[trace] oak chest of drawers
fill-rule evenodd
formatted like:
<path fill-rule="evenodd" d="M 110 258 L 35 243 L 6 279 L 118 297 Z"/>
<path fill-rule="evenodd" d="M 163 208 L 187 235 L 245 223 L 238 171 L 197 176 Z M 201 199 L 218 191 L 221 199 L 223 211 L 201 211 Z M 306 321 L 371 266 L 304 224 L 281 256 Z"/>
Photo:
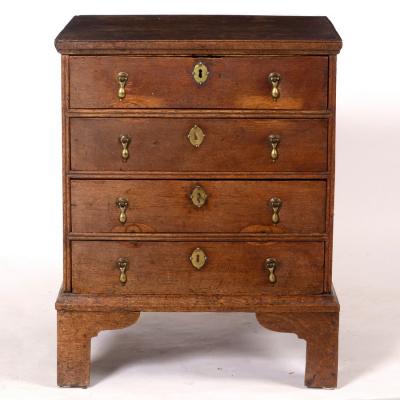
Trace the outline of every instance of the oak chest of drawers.
<path fill-rule="evenodd" d="M 337 383 L 337 351 L 339 306 L 331 282 L 334 172 L 335 94 L 336 57 L 342 41 L 326 17 L 207 16 L 80 16 L 73 19 L 56 39 L 56 47 L 62 54 L 63 107 L 64 278 L 56 305 L 58 316 L 58 385 L 84 387 L 89 384 L 90 341 L 100 330 L 122 328 L 135 322 L 142 311 L 242 311 L 255 313 L 261 325 L 276 331 L 293 332 L 307 341 L 305 384 L 311 387 L 335 387 Z"/>

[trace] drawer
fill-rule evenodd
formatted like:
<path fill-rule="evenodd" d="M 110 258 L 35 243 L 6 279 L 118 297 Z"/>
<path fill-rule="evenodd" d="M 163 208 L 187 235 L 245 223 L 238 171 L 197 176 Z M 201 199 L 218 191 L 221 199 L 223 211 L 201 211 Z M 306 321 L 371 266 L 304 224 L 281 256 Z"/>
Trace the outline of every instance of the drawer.
<path fill-rule="evenodd" d="M 72 231 L 83 233 L 139 232 L 170 233 L 237 233 L 241 232 L 252 233 L 325 233 L 325 206 L 326 186 L 325 181 L 207 181 L 171 180 L 71 180 L 71 205 Z M 270 199 L 280 199 L 281 204 L 276 200 L 272 208 Z"/>
<path fill-rule="evenodd" d="M 264 243 L 220 242 L 116 242 L 78 241 L 72 243 L 72 289 L 74 293 L 117 295 L 126 294 L 192 294 L 225 295 L 247 294 L 252 295 L 270 295 L 319 294 L 323 291 L 324 259 L 324 246 L 322 242 L 268 242 Z M 123 272 L 127 278 L 125 284 L 121 283 L 124 279 Z M 193 266 L 191 258 L 195 260 Z"/>
<path fill-rule="evenodd" d="M 71 56 L 69 65 L 70 77 L 69 104 L 71 108 L 195 108 L 232 109 L 276 109 L 299 110 L 303 109 L 316 110 L 327 108 L 327 94 L 328 60 L 327 56 L 281 56 L 196 58 L 190 57 L 142 57 L 120 56 Z M 273 85 L 269 77 L 271 73 L 279 73 L 280 79 L 277 87 L 279 96 L 275 102 L 272 96 Z M 207 76 L 207 80 L 202 85 L 195 81 L 193 73 L 198 62 L 202 63 L 202 77 Z M 127 74 L 126 84 L 118 82 L 118 74 L 122 72 Z"/>
<path fill-rule="evenodd" d="M 321 172 L 327 170 L 327 121 L 323 119 L 213 119 L 199 118 L 195 119 L 177 118 L 70 118 L 71 146 L 71 169 L 78 171 L 116 171 L 207 172 Z M 273 153 L 273 146 L 278 151 Z"/>

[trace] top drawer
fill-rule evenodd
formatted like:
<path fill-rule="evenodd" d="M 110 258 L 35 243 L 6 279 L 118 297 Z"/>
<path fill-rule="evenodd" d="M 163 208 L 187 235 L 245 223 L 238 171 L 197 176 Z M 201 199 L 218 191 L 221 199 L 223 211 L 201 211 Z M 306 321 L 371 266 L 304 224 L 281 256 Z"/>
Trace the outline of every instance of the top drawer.
<path fill-rule="evenodd" d="M 290 56 L 201 58 L 185 57 L 143 57 L 121 56 L 71 56 L 70 61 L 70 108 L 193 108 L 216 109 L 252 109 L 319 110 L 327 108 L 328 57 L 322 56 Z M 118 76 L 121 72 L 127 74 L 127 82 L 119 81 Z M 273 73 L 279 74 L 279 80 L 273 84 L 270 76 Z M 199 84 L 196 80 L 204 81 Z"/>

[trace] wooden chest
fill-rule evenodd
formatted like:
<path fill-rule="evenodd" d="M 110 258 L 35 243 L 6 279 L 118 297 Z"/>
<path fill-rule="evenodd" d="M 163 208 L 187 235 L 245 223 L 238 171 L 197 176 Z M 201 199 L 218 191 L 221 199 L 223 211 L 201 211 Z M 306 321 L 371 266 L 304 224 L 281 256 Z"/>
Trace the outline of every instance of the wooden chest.
<path fill-rule="evenodd" d="M 336 55 L 341 47 L 341 39 L 328 19 L 324 17 L 205 16 L 81 16 L 73 18 L 56 39 L 56 48 L 62 55 L 63 115 L 64 261 L 64 280 L 56 305 L 58 316 L 58 385 L 85 387 L 89 384 L 90 341 L 100 330 L 122 328 L 137 321 L 140 311 L 242 311 L 254 313 L 263 326 L 276 331 L 293 332 L 307 341 L 305 384 L 311 387 L 335 387 L 337 383 L 337 353 L 339 305 L 331 283 L 334 177 L 335 97 Z"/>

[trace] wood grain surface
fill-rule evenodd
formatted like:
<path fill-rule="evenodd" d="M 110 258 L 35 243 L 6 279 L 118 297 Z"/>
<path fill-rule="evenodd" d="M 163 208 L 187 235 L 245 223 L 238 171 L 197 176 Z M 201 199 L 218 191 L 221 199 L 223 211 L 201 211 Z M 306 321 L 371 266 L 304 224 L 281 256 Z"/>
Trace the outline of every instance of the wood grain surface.
<path fill-rule="evenodd" d="M 61 310 L 57 312 L 57 384 L 62 387 L 87 387 L 90 382 L 90 360 L 91 338 L 95 336 L 102 330 L 118 329 L 126 327 L 136 322 L 139 317 L 140 313 L 136 312 L 116 310 L 105 312 L 85 312 Z"/>
<path fill-rule="evenodd" d="M 207 108 L 222 109 L 227 108 L 238 109 L 307 109 L 312 110 L 327 109 L 328 63 L 328 58 L 323 56 L 281 57 L 240 57 L 220 58 L 162 57 L 94 56 L 90 57 L 72 56 L 70 60 L 70 93 L 69 104 L 70 108 L 140 108 Z M 199 62 L 205 64 L 210 72 L 207 81 L 201 85 L 195 82 L 192 74 L 194 66 Z M 281 81 L 279 85 L 280 97 L 274 102 L 271 95 L 272 87 L 267 76 L 274 71 L 281 75 Z M 119 72 L 125 72 L 129 75 L 126 87 L 126 96 L 121 102 L 118 97 L 118 87 L 117 77 Z"/>
<path fill-rule="evenodd" d="M 158 295 L 171 294 L 191 295 L 195 294 L 202 295 L 210 294 L 219 295 L 270 295 L 321 294 L 323 289 L 324 247 L 323 242 L 270 242 L 260 243 L 244 242 L 240 243 L 186 242 L 182 243 L 126 242 L 112 242 L 78 241 L 72 243 L 72 292 L 80 294 L 104 294 L 111 295 L 148 294 Z M 199 270 L 194 267 L 190 261 L 191 253 L 197 248 L 201 248 L 207 256 L 206 264 Z M 128 259 L 127 282 L 123 285 L 119 282 L 120 271 L 116 264 L 120 257 Z M 270 257 L 277 259 L 277 266 L 275 271 L 276 283 L 269 283 L 269 273 L 265 268 L 265 260 Z"/>
<path fill-rule="evenodd" d="M 325 199 L 326 185 L 324 181 L 204 181 L 126 180 L 72 180 L 71 185 L 71 207 L 72 233 L 99 233 L 103 232 L 123 233 L 145 232 L 152 233 L 198 233 L 202 232 L 251 233 L 325 233 Z M 199 185 L 204 189 L 208 196 L 206 204 L 201 209 L 194 205 L 190 197 L 193 189 Z M 268 202 L 275 196 L 281 199 L 280 221 L 277 225 L 272 223 L 272 210 Z M 129 203 L 126 213 L 127 220 L 125 224 L 119 222 L 120 209 L 115 205 L 118 198 L 125 198 Z"/>
<path fill-rule="evenodd" d="M 222 295 L 209 294 L 205 295 L 192 294 L 186 295 L 179 294 L 173 295 L 136 295 L 132 294 L 128 296 L 123 294 L 118 295 L 80 294 L 62 291 L 57 298 L 56 309 L 70 311 L 110 311 L 122 309 L 129 311 L 160 312 L 247 312 L 272 312 L 279 313 L 294 312 L 311 312 L 315 313 L 326 312 L 339 312 L 340 306 L 334 290 L 331 294 L 309 295 Z"/>
<path fill-rule="evenodd" d="M 200 115 L 197 119 L 145 118 L 70 118 L 71 152 L 71 167 L 73 171 L 102 171 L 203 172 L 322 172 L 327 170 L 327 119 L 231 119 L 205 118 Z M 193 146 L 188 139 L 189 130 L 196 125 L 201 128 L 205 136 L 202 144 L 198 147 Z M 274 163 L 271 157 L 272 146 L 269 139 L 269 135 L 279 135 L 278 158 Z M 130 142 L 128 146 L 129 157 L 126 161 L 121 157 L 122 147 L 120 141 L 122 135 L 129 136 Z"/>
<path fill-rule="evenodd" d="M 256 316 L 261 325 L 268 329 L 280 332 L 285 332 L 296 333 L 300 339 L 305 339 L 307 343 L 305 377 L 305 386 L 315 388 L 336 388 L 337 384 L 338 366 L 338 344 L 339 312 L 321 312 L 275 313 L 257 313 Z"/>

